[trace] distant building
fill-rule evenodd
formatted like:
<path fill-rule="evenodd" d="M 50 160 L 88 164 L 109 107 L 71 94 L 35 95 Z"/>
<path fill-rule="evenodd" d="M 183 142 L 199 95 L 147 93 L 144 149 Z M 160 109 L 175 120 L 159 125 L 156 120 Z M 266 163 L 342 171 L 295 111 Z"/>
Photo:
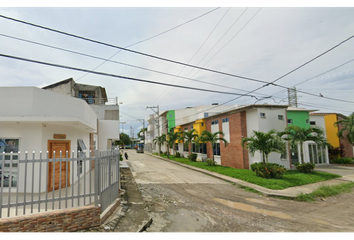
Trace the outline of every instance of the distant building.
<path fill-rule="evenodd" d="M 90 148 L 92 151 L 96 149 L 104 150 L 106 149 L 110 149 L 115 141 L 119 139 L 119 107 L 117 98 L 107 98 L 106 90 L 103 87 L 76 83 L 72 78 L 64 80 L 41 88 L 43 89 L 63 94 L 69 96 L 81 99 L 85 101 L 97 115 L 98 123 L 98 128 L 101 136 L 98 140 L 97 134 L 91 134 L 90 138 L 91 142 Z"/>

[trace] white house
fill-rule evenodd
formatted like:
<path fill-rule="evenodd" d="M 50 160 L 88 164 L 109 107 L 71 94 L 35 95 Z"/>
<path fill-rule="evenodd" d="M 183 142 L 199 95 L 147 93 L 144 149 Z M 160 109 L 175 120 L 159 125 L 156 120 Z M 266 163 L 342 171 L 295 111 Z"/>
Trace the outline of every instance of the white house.
<path fill-rule="evenodd" d="M 54 150 L 57 158 L 61 150 L 63 159 L 67 150 L 70 158 L 73 150 L 76 154 L 78 150 L 88 152 L 92 146 L 96 145 L 96 149 L 100 149 L 101 141 L 103 146 L 107 149 L 106 141 L 115 135 L 117 139 L 119 135 L 119 124 L 114 128 L 115 124 L 109 121 L 99 121 L 95 112 L 86 101 L 68 96 L 62 94 L 33 87 L 0 87 L 0 101 L 2 105 L 0 113 L 0 150 L 5 153 L 5 161 L 0 157 L 0 165 L 2 169 L 2 174 L 6 175 L 9 165 L 10 160 L 24 159 L 25 151 L 30 152 L 29 156 L 32 160 L 32 152 L 35 152 L 35 158 L 39 158 L 40 151 L 45 159 L 48 150 L 49 158 L 53 158 L 53 152 Z M 68 169 L 70 175 L 74 174 L 74 183 L 81 174 L 82 168 L 78 168 L 82 163 L 79 162 Z M 16 185 L 17 173 L 24 173 L 24 164 L 14 164 L 12 169 L 13 171 L 13 180 Z M 35 174 L 47 175 L 45 167 L 41 172 L 35 166 Z M 50 186 L 45 186 L 45 180 L 41 184 L 41 189 L 44 190 Z M 35 186 L 34 192 L 38 191 L 38 182 Z M 32 165 L 29 164 L 27 171 L 31 171 Z M 27 181 L 32 181 L 28 175 Z M 89 162 L 85 169 L 89 169 Z M 24 191 L 20 187 L 19 192 Z M 4 161 L 6 166 L 2 166 Z"/>

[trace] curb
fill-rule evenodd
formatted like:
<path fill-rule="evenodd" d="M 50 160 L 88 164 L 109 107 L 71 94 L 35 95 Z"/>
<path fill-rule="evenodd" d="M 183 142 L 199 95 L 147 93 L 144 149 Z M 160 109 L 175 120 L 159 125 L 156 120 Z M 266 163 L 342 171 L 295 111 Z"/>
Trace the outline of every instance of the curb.
<path fill-rule="evenodd" d="M 148 153 L 146 154 L 156 158 L 187 168 L 213 177 L 245 187 L 248 187 L 254 189 L 266 196 L 277 197 L 296 198 L 300 193 L 306 194 L 310 193 L 315 190 L 322 185 L 334 185 L 338 181 L 349 181 L 343 178 L 329 180 L 324 184 L 324 182 L 320 182 L 294 187 L 287 188 L 282 190 L 275 190 L 269 189 L 238 179 L 227 176 L 221 174 L 198 168 L 181 163 Z"/>

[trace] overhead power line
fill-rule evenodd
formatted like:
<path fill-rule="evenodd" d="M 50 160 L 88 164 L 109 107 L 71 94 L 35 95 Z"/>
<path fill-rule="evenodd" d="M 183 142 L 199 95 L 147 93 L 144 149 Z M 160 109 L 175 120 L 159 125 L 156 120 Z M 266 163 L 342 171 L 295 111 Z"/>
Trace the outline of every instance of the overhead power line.
<path fill-rule="evenodd" d="M 153 36 L 147 38 L 143 40 L 141 40 L 135 43 L 126 46 L 126 48 L 142 43 L 167 33 L 180 27 L 196 20 L 213 12 L 221 8 L 219 7 L 218 7 L 199 16 L 189 20 L 172 28 L 171 28 Z M 121 50 L 119 50 L 106 60 L 91 70 L 95 70 L 97 69 L 111 59 L 118 54 Z M 82 79 L 84 77 L 90 73 L 87 73 L 77 79 L 78 80 Z"/>
<path fill-rule="evenodd" d="M 223 94 L 236 95 L 240 95 L 245 96 L 245 94 L 241 94 L 228 92 L 217 91 L 213 90 L 198 88 L 176 85 L 165 83 L 160 82 L 156 82 L 149 80 L 135 78 L 117 75 L 108 73 L 92 71 L 90 70 L 78 68 L 62 65 L 45 62 L 29 59 L 13 56 L 10 55 L 0 54 L 0 57 L 4 57 L 23 61 L 35 63 L 43 65 L 67 69 L 84 72 L 87 72 L 99 75 L 118 78 L 135 81 L 153 84 L 162 85 L 171 87 L 182 88 L 192 90 L 202 91 L 216 93 Z M 252 97 L 257 98 L 254 96 L 249 95 Z"/>
<path fill-rule="evenodd" d="M 13 21 L 21 23 L 35 27 L 44 29 L 50 31 L 69 36 L 95 43 L 110 47 L 116 48 L 133 53 L 152 58 L 186 66 L 203 70 L 224 75 L 238 78 L 257 82 L 266 83 L 264 86 L 256 90 L 252 91 L 253 92 L 270 85 L 279 86 L 274 82 L 278 81 L 288 75 L 312 62 L 322 56 L 333 50 L 348 41 L 354 38 L 354 34 L 336 45 L 310 60 L 296 68 L 278 78 L 271 82 L 264 81 L 257 79 L 242 76 L 219 71 L 215 70 L 188 64 L 173 60 L 137 51 L 121 47 L 106 43 L 95 40 L 80 36 L 54 29 L 31 23 L 13 18 L 2 15 L 0 17 Z"/>
<path fill-rule="evenodd" d="M 39 28 L 54 32 L 72 37 L 91 42 L 106 46 L 123 50 L 129 52 L 152 58 L 173 63 L 203 70 L 211 72 L 225 75 L 238 78 L 264 83 L 268 84 L 269 82 L 247 77 L 237 75 L 218 71 L 201 67 L 196 66 L 194 65 L 188 64 L 173 60 L 145 53 L 117 46 L 112 44 L 106 43 L 99 41 L 76 35 L 50 28 L 35 24 L 20 20 L 12 18 L 2 15 L 0 15 L 0 17 L 13 21 Z"/>

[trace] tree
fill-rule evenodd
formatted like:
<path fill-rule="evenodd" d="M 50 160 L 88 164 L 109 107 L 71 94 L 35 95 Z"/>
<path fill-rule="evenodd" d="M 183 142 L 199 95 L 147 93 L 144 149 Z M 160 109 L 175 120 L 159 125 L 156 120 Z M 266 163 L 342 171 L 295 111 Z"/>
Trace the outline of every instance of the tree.
<path fill-rule="evenodd" d="M 142 128 L 137 134 L 138 138 L 142 139 L 140 140 L 145 140 L 145 136 L 144 132 L 148 131 L 147 130 L 147 128 Z"/>
<path fill-rule="evenodd" d="M 341 127 L 337 134 L 338 137 L 341 138 L 347 138 L 349 142 L 353 145 L 354 145 L 354 113 L 353 113 L 347 117 L 347 118 L 339 120 L 340 121 L 335 122 L 335 125 Z"/>
<path fill-rule="evenodd" d="M 129 136 L 130 135 L 128 135 L 124 133 L 120 133 L 120 139 L 121 140 L 117 141 L 118 145 L 121 145 L 119 146 L 124 147 L 125 145 L 129 145 L 131 144 L 131 140 Z"/>
<path fill-rule="evenodd" d="M 186 147 L 186 145 L 188 145 L 189 153 L 190 155 L 191 153 L 191 143 L 192 143 L 194 139 L 198 137 L 198 134 L 196 134 L 196 130 L 194 129 L 189 130 L 191 131 L 186 132 L 182 132 L 180 138 L 178 138 L 178 139 L 183 141 Z"/>
<path fill-rule="evenodd" d="M 275 152 L 277 153 L 284 154 L 286 151 L 286 145 L 284 141 L 278 136 L 276 131 L 274 130 L 270 130 L 270 131 L 266 133 L 254 130 L 253 133 L 252 137 L 243 138 L 241 142 L 243 147 L 248 149 L 251 154 L 254 155 L 257 150 L 261 153 L 262 157 L 263 164 L 268 164 L 268 157 L 271 152 Z"/>
<path fill-rule="evenodd" d="M 161 149 L 161 145 L 165 142 L 166 142 L 166 134 L 163 134 L 160 136 L 155 137 L 153 141 L 154 141 L 154 143 L 159 145 L 159 149 Z M 159 157 L 160 156 L 160 152 L 158 152 Z"/>
<path fill-rule="evenodd" d="M 284 140 L 289 141 L 291 147 L 296 149 L 298 144 L 300 145 L 301 163 L 305 163 L 304 162 L 303 143 L 307 141 L 312 141 L 321 146 L 328 146 L 328 144 L 326 138 L 324 137 L 324 133 L 322 129 L 317 127 L 303 128 L 296 126 L 292 125 L 294 126 L 288 126 L 285 130 L 284 132 L 279 133 L 279 136 L 282 136 Z"/>
<path fill-rule="evenodd" d="M 178 138 L 179 134 L 178 132 L 169 132 L 166 138 L 166 140 L 168 147 L 168 153 L 170 152 L 170 148 L 174 148 L 172 149 L 175 150 L 175 142 Z M 169 154 L 168 155 L 169 157 Z"/>
<path fill-rule="evenodd" d="M 219 132 L 212 133 L 206 130 L 204 130 L 201 134 L 199 138 L 198 137 L 198 142 L 205 143 L 211 143 L 213 150 L 213 162 L 214 160 L 214 149 L 215 143 L 216 145 L 218 141 L 223 141 L 225 145 L 225 147 L 227 146 L 228 142 L 225 138 L 219 136 L 222 135 L 223 137 L 224 133 L 221 131 L 217 131 Z"/>

